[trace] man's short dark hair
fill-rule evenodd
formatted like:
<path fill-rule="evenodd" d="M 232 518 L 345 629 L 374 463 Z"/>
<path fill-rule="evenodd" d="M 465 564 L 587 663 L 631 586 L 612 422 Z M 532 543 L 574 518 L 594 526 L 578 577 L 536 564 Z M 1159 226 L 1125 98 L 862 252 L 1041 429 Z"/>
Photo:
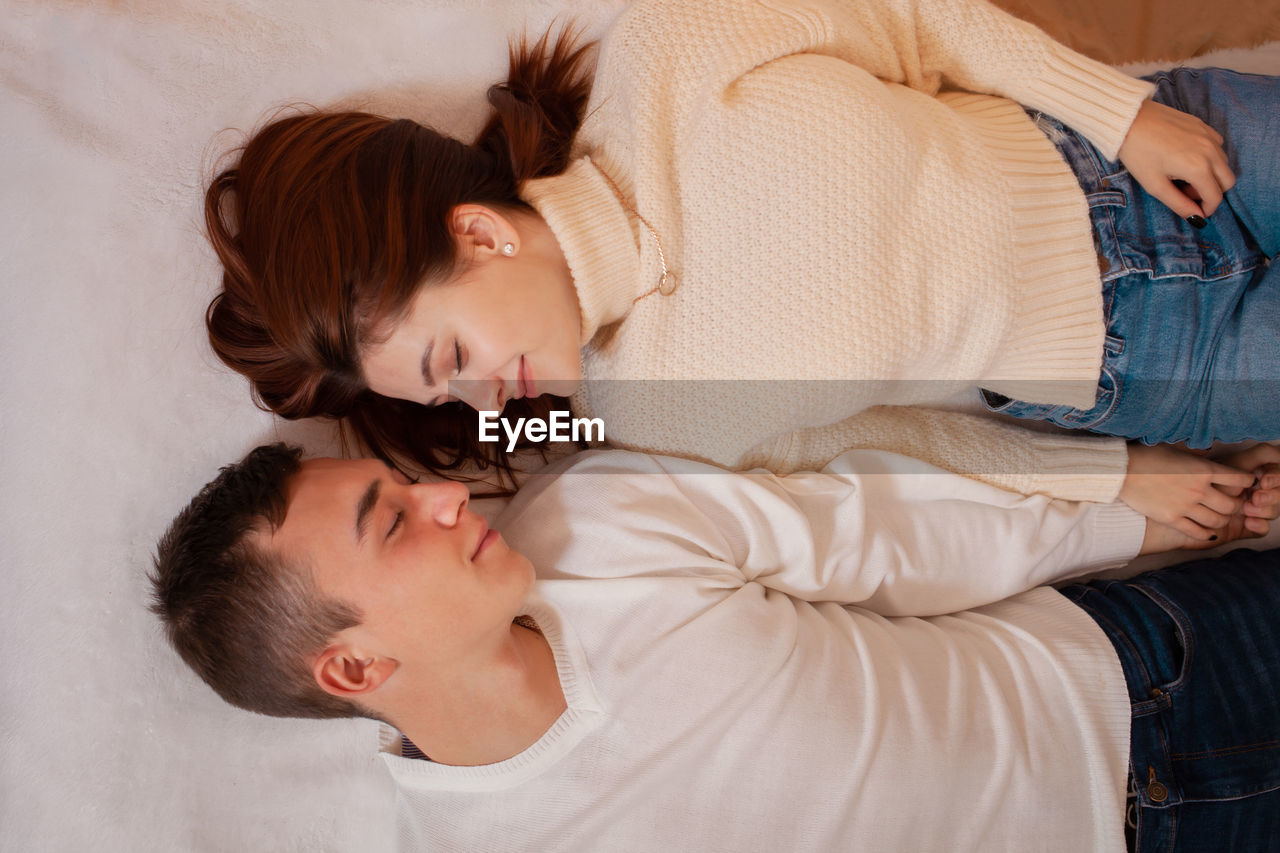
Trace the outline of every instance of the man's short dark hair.
<path fill-rule="evenodd" d="M 152 610 L 162 618 L 170 641 L 185 662 L 226 701 L 241 708 L 274 716 L 333 718 L 370 715 L 358 705 L 325 692 L 314 681 L 308 662 L 340 631 L 360 623 L 361 614 L 351 606 L 319 597 L 306 566 L 292 566 L 253 543 L 253 534 L 274 531 L 283 523 L 287 509 L 288 486 L 301 464 L 301 449 L 279 443 L 256 448 L 238 463 L 226 467 L 180 512 L 159 542 L 152 576 L 154 599 Z"/>

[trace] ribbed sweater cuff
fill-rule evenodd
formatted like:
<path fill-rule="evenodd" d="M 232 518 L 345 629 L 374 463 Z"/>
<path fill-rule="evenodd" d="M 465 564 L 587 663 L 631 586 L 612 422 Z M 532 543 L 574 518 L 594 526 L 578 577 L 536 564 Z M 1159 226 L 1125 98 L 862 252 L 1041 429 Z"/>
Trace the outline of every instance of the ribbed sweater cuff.
<path fill-rule="evenodd" d="M 1128 464 L 1127 447 L 1122 439 L 1101 439 L 1091 436 L 1062 435 L 1047 433 L 1031 439 L 1030 443 L 1042 465 L 1038 478 L 1042 490 L 1060 499 L 1110 504 L 1116 499 L 1123 484 Z"/>
<path fill-rule="evenodd" d="M 1093 550 L 1085 569 L 1088 573 L 1124 565 L 1136 556 L 1141 548 L 1146 528 L 1145 517 L 1123 503 L 1115 502 L 1096 506 L 1091 514 L 1092 529 L 1089 540 Z"/>
<path fill-rule="evenodd" d="M 1154 84 L 1131 77 L 1104 64 L 1087 58 L 1057 43 L 1052 43 L 1047 56 L 1048 68 L 1035 90 L 1037 97 L 1036 107 L 1058 118 L 1088 138 L 1109 160 L 1114 160 L 1140 106 L 1154 91 Z"/>

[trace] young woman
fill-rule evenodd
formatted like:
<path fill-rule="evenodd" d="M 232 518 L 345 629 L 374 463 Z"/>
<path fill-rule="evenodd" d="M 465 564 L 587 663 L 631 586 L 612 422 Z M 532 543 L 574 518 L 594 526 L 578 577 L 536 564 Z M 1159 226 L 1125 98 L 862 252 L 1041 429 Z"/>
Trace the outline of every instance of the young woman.
<path fill-rule="evenodd" d="M 527 416 L 541 395 L 572 395 L 577 415 L 602 418 L 611 443 L 780 472 L 817 466 L 849 446 L 891 449 L 1017 490 L 1095 501 L 1115 498 L 1128 465 L 1182 475 L 1129 479 L 1146 487 L 1120 495 L 1151 516 L 1209 536 L 1253 477 L 1172 450 L 1126 452 L 1123 441 L 1024 431 L 986 419 L 925 409 L 974 386 L 1009 413 L 1155 442 L 1277 438 L 1277 283 L 1266 262 L 1280 240 L 1275 157 L 1255 150 L 1279 134 L 1276 81 L 1227 73 L 1175 72 L 1146 83 L 1081 57 L 981 0 L 711 0 L 637 0 L 604 38 L 593 81 L 583 52 L 564 38 L 513 53 L 510 81 L 489 91 L 495 114 L 472 146 L 411 123 L 355 113 L 296 114 L 263 127 L 207 191 L 208 231 L 225 269 L 224 289 L 208 310 L 209 334 L 220 357 L 250 378 L 260 401 L 286 417 L 344 417 L 370 449 L 439 470 L 503 459 L 500 445 L 479 443 L 477 409 Z"/>

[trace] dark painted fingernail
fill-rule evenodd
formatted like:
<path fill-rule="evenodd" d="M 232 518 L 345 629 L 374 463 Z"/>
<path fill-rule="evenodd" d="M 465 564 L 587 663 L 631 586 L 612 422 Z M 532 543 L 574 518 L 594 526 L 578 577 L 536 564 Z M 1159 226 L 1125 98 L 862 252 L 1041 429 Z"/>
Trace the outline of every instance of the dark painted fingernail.
<path fill-rule="evenodd" d="M 1192 215 L 1185 218 L 1189 224 L 1198 229 L 1203 229 L 1207 224 L 1207 220 L 1203 217 L 1199 215 Z"/>

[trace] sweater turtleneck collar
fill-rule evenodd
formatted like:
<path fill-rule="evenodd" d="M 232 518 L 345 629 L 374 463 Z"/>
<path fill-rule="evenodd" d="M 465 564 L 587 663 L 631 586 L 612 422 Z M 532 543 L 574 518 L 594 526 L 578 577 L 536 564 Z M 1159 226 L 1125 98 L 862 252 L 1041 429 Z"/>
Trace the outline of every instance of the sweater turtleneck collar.
<path fill-rule="evenodd" d="M 584 346 L 593 338 L 599 328 L 619 320 L 629 312 L 635 299 L 642 294 L 641 257 L 631 217 L 605 176 L 587 156 L 573 161 L 561 175 L 527 181 L 521 188 L 521 197 L 543 217 L 558 241 L 567 261 L 578 297 L 582 324 L 580 344 Z"/>

